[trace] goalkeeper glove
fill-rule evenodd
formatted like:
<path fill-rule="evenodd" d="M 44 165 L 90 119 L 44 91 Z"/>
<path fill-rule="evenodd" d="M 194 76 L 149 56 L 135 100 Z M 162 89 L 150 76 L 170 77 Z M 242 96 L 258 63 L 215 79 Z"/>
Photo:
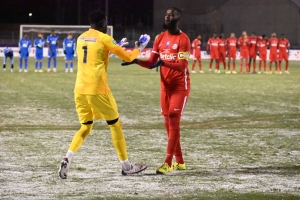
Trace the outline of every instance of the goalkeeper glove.
<path fill-rule="evenodd" d="M 138 64 L 139 59 L 138 61 L 138 59 L 134 59 L 133 61 L 129 62 L 124 62 L 120 64 L 123 66 L 127 66 L 133 64 Z"/>
<path fill-rule="evenodd" d="M 164 62 L 162 60 L 158 60 L 158 61 L 149 67 L 147 68 L 151 69 L 161 67 L 159 66 L 164 65 Z"/>
<path fill-rule="evenodd" d="M 66 51 L 64 49 L 63 53 L 66 55 Z"/>
<path fill-rule="evenodd" d="M 117 44 L 121 47 L 123 47 L 128 45 L 129 43 L 127 40 L 127 38 L 124 38 Z"/>
<path fill-rule="evenodd" d="M 150 40 L 150 36 L 146 34 L 142 35 L 141 35 L 138 42 L 137 40 L 135 43 L 135 48 L 139 49 L 140 51 L 140 52 L 146 47 Z"/>

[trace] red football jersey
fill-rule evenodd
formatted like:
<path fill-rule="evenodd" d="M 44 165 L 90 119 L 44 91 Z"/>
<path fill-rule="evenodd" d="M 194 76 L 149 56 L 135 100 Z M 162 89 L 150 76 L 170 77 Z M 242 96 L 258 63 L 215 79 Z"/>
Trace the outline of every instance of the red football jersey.
<path fill-rule="evenodd" d="M 222 52 L 226 52 L 226 39 L 224 38 L 220 38 L 219 41 L 219 51 Z"/>
<path fill-rule="evenodd" d="M 213 38 L 213 37 L 209 39 L 207 43 L 207 44 L 210 48 L 210 51 L 218 51 L 220 40 L 217 38 Z"/>
<path fill-rule="evenodd" d="M 152 52 L 159 54 L 159 58 L 163 61 L 167 61 L 176 63 L 180 60 L 184 59 L 188 60 L 190 52 L 190 41 L 188 37 L 185 33 L 181 32 L 177 35 L 171 35 L 166 31 L 158 36 L 155 40 Z M 189 75 L 187 65 L 184 71 L 177 71 L 167 67 L 163 66 L 160 68 L 161 80 L 166 87 L 176 87 L 181 86 L 186 88 L 189 83 Z"/>
<path fill-rule="evenodd" d="M 235 53 L 237 49 L 237 45 L 238 41 L 237 38 L 233 37 L 235 38 L 230 38 L 232 37 L 228 38 L 226 44 L 227 42 L 228 51 L 231 52 Z"/>
<path fill-rule="evenodd" d="M 286 53 L 287 49 L 287 47 L 291 46 L 290 45 L 289 41 L 286 39 L 280 39 L 278 40 L 279 52 L 282 53 Z"/>
<path fill-rule="evenodd" d="M 239 47 L 240 45 L 241 50 L 249 50 L 249 47 L 250 41 L 248 36 L 244 37 L 240 37 L 238 43 Z"/>
<path fill-rule="evenodd" d="M 267 54 L 267 52 L 268 40 L 266 39 L 267 40 L 260 39 L 262 40 L 259 40 L 257 44 L 258 50 L 260 54 L 265 54 L 263 55 Z"/>
<path fill-rule="evenodd" d="M 271 38 L 269 41 L 270 48 L 270 52 L 273 53 L 277 53 L 278 45 L 278 39 L 276 38 Z"/>
<path fill-rule="evenodd" d="M 253 36 L 249 37 L 250 39 L 249 49 L 252 53 L 252 51 L 255 52 L 256 52 L 257 44 L 259 38 L 255 36 L 256 37 L 251 37 Z"/>
<path fill-rule="evenodd" d="M 195 39 L 194 41 L 193 39 L 192 45 L 193 51 L 193 55 L 196 56 L 200 55 L 201 45 L 201 41 L 197 39 Z"/>

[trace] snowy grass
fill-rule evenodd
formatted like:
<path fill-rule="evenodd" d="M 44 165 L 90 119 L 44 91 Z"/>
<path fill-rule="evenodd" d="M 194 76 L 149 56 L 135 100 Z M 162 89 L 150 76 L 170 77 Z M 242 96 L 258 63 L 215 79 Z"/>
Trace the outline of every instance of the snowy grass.
<path fill-rule="evenodd" d="M 104 121 L 95 122 L 94 129 L 74 158 L 67 180 L 60 180 L 57 176 L 58 166 L 79 126 L 73 100 L 73 88 L 76 74 L 65 74 L 61 59 L 58 73 L 33 73 L 33 63 L 31 63 L 28 74 L 20 73 L 0 73 L 0 199 L 248 199 L 300 199 L 300 84 L 300 63 L 292 62 L 291 75 L 253 75 L 191 74 L 192 88 L 191 95 L 182 120 L 181 142 L 188 170 L 180 172 L 173 172 L 165 176 L 155 174 L 156 168 L 161 165 L 165 155 L 166 136 L 159 111 L 159 75 L 155 72 L 141 69 L 136 66 L 128 67 L 119 67 L 119 61 L 113 59 L 109 68 L 109 80 L 112 91 L 117 101 L 131 160 L 135 162 L 146 162 L 149 167 L 142 175 L 121 177 L 119 162 L 111 143 L 110 133 Z M 203 62 L 206 70 L 207 63 Z"/>

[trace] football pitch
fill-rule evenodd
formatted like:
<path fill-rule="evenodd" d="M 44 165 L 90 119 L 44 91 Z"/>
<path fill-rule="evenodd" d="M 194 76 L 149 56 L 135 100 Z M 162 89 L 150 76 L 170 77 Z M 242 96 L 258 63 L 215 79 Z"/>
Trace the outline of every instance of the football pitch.
<path fill-rule="evenodd" d="M 120 66 L 121 60 L 111 59 L 108 69 L 108 80 L 118 105 L 128 148 L 129 157 L 132 162 L 148 163 L 148 169 L 142 174 L 134 176 L 122 176 L 120 165 L 112 145 L 109 129 L 104 121 L 95 121 L 93 130 L 74 157 L 66 180 L 61 180 L 57 174 L 60 161 L 64 156 L 75 133 L 80 126 L 74 106 L 73 91 L 76 73 L 65 73 L 63 59 L 58 59 L 58 73 L 34 73 L 33 59 L 30 60 L 28 73 L 18 73 L 18 59 L 15 59 L 15 74 L 8 70 L 4 73 L 0 72 L 0 199 L 202 199 L 219 200 L 223 199 L 250 200 L 264 199 L 281 200 L 300 199 L 300 62 L 290 62 L 290 75 L 217 74 L 208 72 L 208 62 L 203 60 L 204 74 L 191 74 L 191 93 L 181 122 L 181 139 L 184 156 L 187 167 L 187 171 L 176 171 L 166 175 L 156 175 L 155 171 L 164 161 L 167 140 L 159 105 L 159 74 L 154 70 L 147 70 L 136 65 L 125 67 Z M 46 69 L 46 60 L 42 68 Z"/>

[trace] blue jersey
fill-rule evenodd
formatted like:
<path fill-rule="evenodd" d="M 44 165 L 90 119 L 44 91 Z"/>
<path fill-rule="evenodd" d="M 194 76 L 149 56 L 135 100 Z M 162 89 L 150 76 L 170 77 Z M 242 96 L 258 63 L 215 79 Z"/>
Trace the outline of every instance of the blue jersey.
<path fill-rule="evenodd" d="M 26 54 L 30 52 L 32 46 L 31 41 L 31 40 L 23 38 L 19 41 L 19 51 L 21 51 L 21 53 L 25 53 Z"/>
<path fill-rule="evenodd" d="M 45 39 L 41 38 L 39 38 L 39 37 L 35 39 L 34 42 L 34 46 L 36 47 L 36 51 L 40 51 L 41 50 L 42 52 L 45 43 Z"/>
<path fill-rule="evenodd" d="M 76 43 L 74 38 L 68 39 L 69 38 L 65 38 L 63 44 L 63 50 L 67 52 L 73 52 L 73 51 L 75 52 Z"/>
<path fill-rule="evenodd" d="M 51 49 L 51 50 L 55 51 L 54 50 L 56 51 L 56 49 L 58 42 L 59 36 L 55 35 L 54 36 L 50 35 L 47 37 L 47 44 L 48 42 Z"/>

